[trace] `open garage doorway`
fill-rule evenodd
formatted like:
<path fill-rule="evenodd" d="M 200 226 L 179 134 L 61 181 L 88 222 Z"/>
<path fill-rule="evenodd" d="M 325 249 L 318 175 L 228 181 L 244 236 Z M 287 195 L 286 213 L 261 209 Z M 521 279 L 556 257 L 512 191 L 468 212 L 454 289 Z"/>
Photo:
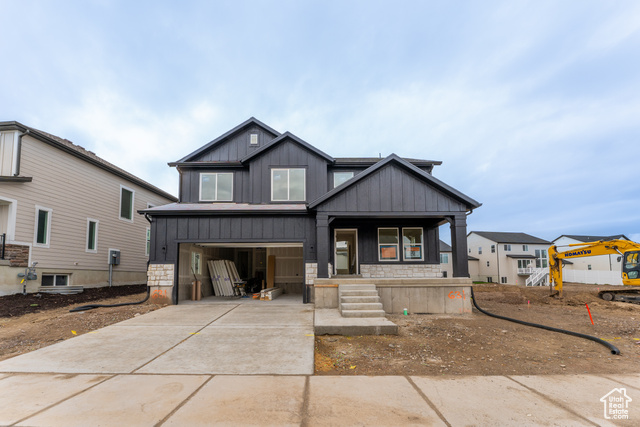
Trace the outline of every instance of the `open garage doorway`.
<path fill-rule="evenodd" d="M 254 293 L 259 293 L 261 289 L 276 287 L 282 289 L 284 295 L 290 298 L 294 296 L 303 302 L 304 280 L 304 268 L 303 243 L 183 243 L 179 245 L 178 302 L 190 300 L 192 284 L 196 279 L 202 282 L 201 288 L 202 298 L 226 300 L 235 298 L 217 295 L 212 280 L 211 261 L 225 260 L 232 262 L 241 280 L 245 283 L 244 288 L 249 300 Z"/>

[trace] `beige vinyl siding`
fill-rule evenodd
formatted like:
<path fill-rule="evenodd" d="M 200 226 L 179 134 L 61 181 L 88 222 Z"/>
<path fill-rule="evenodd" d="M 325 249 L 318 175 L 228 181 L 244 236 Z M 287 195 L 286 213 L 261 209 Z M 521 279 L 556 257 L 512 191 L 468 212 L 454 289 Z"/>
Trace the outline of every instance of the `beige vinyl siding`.
<path fill-rule="evenodd" d="M 39 268 L 49 268 L 107 270 L 108 248 L 121 250 L 121 264 L 115 268 L 122 271 L 145 271 L 147 258 L 145 254 L 146 242 L 146 229 L 150 224 L 136 211 L 147 208 L 148 203 L 155 205 L 167 204 L 168 200 L 59 149 L 26 135 L 22 140 L 21 175 L 33 177 L 32 182 L 3 184 L 2 196 L 17 200 L 17 208 L 15 242 L 32 245 L 31 262 L 37 261 Z M 52 209 L 49 249 L 34 247 L 35 205 Z M 119 219 L 120 192 L 121 184 L 135 191 L 133 222 Z M 97 253 L 86 252 L 87 218 L 99 221 Z"/>

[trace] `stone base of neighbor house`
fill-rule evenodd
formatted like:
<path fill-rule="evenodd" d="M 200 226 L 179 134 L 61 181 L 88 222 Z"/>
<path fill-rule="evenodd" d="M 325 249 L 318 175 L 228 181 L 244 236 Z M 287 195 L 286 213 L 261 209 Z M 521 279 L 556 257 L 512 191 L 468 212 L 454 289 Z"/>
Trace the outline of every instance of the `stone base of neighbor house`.
<path fill-rule="evenodd" d="M 69 275 L 69 286 L 81 286 L 84 288 L 104 287 L 109 285 L 108 278 L 108 270 L 86 270 L 51 268 L 43 268 L 37 267 L 36 270 L 37 279 L 26 281 L 26 293 L 34 293 L 38 292 L 41 284 L 43 274 L 60 274 Z M 21 293 L 23 292 L 22 278 L 17 275 L 25 272 L 26 267 L 12 267 L 7 260 L 0 260 L 0 296 Z M 146 283 L 146 275 L 144 271 L 121 271 L 114 269 L 113 273 L 112 282 L 113 286 L 141 284 Z"/>
<path fill-rule="evenodd" d="M 467 278 L 362 278 L 319 279 L 315 278 L 313 289 L 315 309 L 325 309 L 338 308 L 339 302 L 339 294 L 338 285 L 343 284 L 374 284 L 379 294 L 384 311 L 389 314 L 401 314 L 406 309 L 409 314 L 458 314 L 471 313 L 472 307 L 470 296 L 471 279 Z"/>
<path fill-rule="evenodd" d="M 147 283 L 150 293 L 150 299 L 153 303 L 160 304 L 173 304 L 172 298 L 174 285 L 175 269 L 174 264 L 150 264 L 147 273 Z"/>

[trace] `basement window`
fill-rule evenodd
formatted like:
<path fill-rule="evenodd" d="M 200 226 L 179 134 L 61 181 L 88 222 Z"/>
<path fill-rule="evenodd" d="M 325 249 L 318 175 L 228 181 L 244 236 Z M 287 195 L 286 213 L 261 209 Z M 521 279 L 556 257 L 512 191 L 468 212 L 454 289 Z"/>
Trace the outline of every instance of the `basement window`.
<path fill-rule="evenodd" d="M 501 277 L 501 283 L 503 284 L 507 284 L 507 277 Z"/>
<path fill-rule="evenodd" d="M 41 286 L 69 286 L 69 274 L 43 274 L 42 279 Z"/>

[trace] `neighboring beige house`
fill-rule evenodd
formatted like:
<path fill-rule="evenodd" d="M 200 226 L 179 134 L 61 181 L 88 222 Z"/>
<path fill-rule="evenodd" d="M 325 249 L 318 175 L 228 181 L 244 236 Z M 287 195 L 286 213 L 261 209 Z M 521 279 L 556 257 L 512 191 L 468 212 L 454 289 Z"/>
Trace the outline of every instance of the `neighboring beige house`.
<path fill-rule="evenodd" d="M 23 287 L 19 273 L 25 273 L 25 268 L 36 263 L 37 279 L 26 281 L 28 292 L 35 292 L 42 286 L 77 286 L 94 287 L 108 285 L 110 253 L 119 253 L 119 264 L 113 266 L 113 284 L 145 283 L 149 246 L 149 222 L 136 211 L 177 201 L 175 197 L 115 166 L 69 141 L 16 122 L 0 122 L 0 243 L 4 243 L 4 259 L 0 259 L 0 295 L 22 292 Z"/>
<path fill-rule="evenodd" d="M 470 272 L 471 280 L 518 285 L 525 285 L 526 280 L 533 272 L 534 268 L 548 268 L 548 250 L 551 242 L 520 232 L 490 232 L 472 231 L 467 236 L 467 241 L 469 256 L 478 259 L 475 276 Z"/>
<path fill-rule="evenodd" d="M 610 255 L 603 255 L 580 258 L 572 258 L 571 263 L 564 266 L 565 269 L 580 270 L 614 271 L 621 272 L 621 255 L 615 254 Z M 629 240 L 624 234 L 618 234 L 620 235 L 606 236 L 566 235 L 562 235 L 553 241 L 559 251 L 565 251 L 570 248 L 566 245 L 585 243 L 590 243 L 602 240 L 619 240 L 617 239 Z"/>
<path fill-rule="evenodd" d="M 452 277 L 453 270 L 452 265 L 452 250 L 451 246 L 441 240 L 439 241 L 440 261 L 440 268 L 442 273 L 442 277 Z M 478 259 L 468 255 L 469 273 L 470 278 L 477 277 L 478 273 Z"/>

